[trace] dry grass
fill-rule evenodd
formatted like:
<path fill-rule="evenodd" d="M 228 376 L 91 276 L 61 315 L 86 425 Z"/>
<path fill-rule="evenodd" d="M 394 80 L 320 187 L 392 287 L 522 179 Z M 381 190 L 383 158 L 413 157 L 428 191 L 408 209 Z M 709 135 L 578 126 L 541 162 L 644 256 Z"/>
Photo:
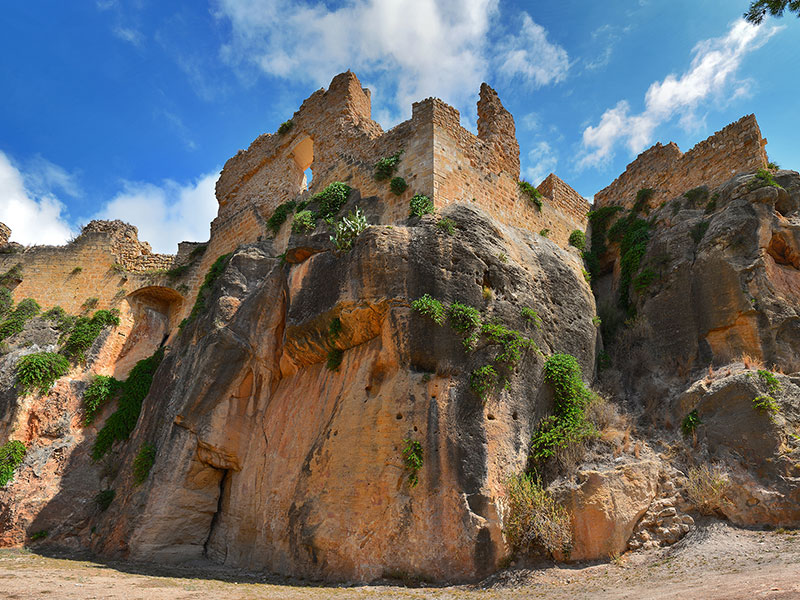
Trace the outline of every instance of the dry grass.
<path fill-rule="evenodd" d="M 746 369 L 764 369 L 765 365 L 763 361 L 759 358 L 746 353 L 743 353 L 737 361 L 743 363 Z"/>
<path fill-rule="evenodd" d="M 689 499 L 701 514 L 712 515 L 719 513 L 728 502 L 725 495 L 730 483 L 729 476 L 723 468 L 717 465 L 708 466 L 704 464 L 697 467 L 690 468 L 687 474 L 686 490 Z"/>

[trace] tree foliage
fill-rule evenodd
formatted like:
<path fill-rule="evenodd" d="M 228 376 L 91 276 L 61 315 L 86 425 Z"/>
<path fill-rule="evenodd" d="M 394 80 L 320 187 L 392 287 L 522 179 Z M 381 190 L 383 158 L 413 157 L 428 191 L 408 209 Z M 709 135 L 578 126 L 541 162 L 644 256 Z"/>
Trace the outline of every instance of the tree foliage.
<path fill-rule="evenodd" d="M 800 0 L 756 0 L 751 3 L 747 12 L 743 15 L 746 20 L 757 25 L 762 23 L 767 14 L 777 17 L 782 17 L 785 11 L 795 12 L 800 18 Z"/>

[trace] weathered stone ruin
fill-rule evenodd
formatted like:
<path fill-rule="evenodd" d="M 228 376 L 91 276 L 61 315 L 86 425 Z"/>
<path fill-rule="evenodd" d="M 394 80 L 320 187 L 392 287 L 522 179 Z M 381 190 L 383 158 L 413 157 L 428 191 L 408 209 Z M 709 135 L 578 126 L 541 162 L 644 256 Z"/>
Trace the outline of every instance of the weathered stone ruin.
<path fill-rule="evenodd" d="M 226 163 L 215 188 L 220 207 L 207 242 L 183 242 L 174 256 L 153 254 L 130 224 L 93 221 L 67 246 L 22 248 L 0 225 L 0 442 L 20 441 L 26 451 L 0 495 L 0 546 L 31 544 L 93 551 L 101 556 L 172 563 L 197 560 L 331 581 L 405 577 L 454 582 L 481 578 L 516 558 L 595 559 L 674 543 L 692 530 L 697 514 L 709 512 L 741 525 L 798 526 L 800 517 L 800 174 L 769 169 L 760 130 L 751 114 L 683 154 L 674 144 L 648 149 L 590 204 L 553 173 L 529 196 L 520 186 L 520 160 L 513 119 L 489 85 L 481 86 L 476 135 L 460 126 L 458 111 L 433 97 L 414 104 L 411 119 L 385 132 L 371 119 L 370 94 L 349 71 L 309 97 L 277 133 L 262 135 Z M 509 477 L 536 471 L 551 498 L 566 511 L 559 534 L 571 543 L 554 546 L 537 533 L 525 547 L 511 538 Z M 119 320 L 94 331 L 91 342 L 45 390 L 24 390 L 18 365 L 29 354 L 65 353 L 75 332 L 98 308 Z M 582 397 L 574 443 L 537 457 L 531 448 L 549 423 L 558 428 L 563 392 Z M 343 245 L 335 245 L 337 223 L 357 210 L 369 223 Z M 697 497 L 699 465 L 718 475 L 719 497 Z M 73 322 L 60 313 L 22 314 L 26 297 L 84 318 Z M 558 356 L 578 374 L 561 387 L 546 366 Z M 377 164 L 388 158 L 405 187 L 375 177 Z M 437 213 L 410 215 L 410 202 L 423 194 Z M 590 246 L 582 253 L 568 241 L 575 230 L 587 230 Z M 341 192 L 333 209 L 326 195 L 334 183 Z M 98 380 L 112 387 L 94 401 Z"/>

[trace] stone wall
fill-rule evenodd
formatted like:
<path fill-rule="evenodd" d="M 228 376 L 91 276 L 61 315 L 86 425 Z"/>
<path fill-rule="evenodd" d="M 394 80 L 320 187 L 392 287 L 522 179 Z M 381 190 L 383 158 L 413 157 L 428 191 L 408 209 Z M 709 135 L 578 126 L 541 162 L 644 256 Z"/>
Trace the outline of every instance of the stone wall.
<path fill-rule="evenodd" d="M 640 154 L 615 181 L 594 196 L 595 206 L 618 205 L 630 208 L 635 200 L 636 194 L 641 188 L 652 188 L 656 192 L 649 201 L 652 207 L 701 185 L 707 185 L 712 188 L 725 182 L 738 173 L 752 172 L 767 165 L 766 144 L 754 115 L 750 114 L 729 125 L 695 146 L 684 154 L 673 141 L 666 145 L 659 143 Z"/>
<path fill-rule="evenodd" d="M 4 247 L 8 244 L 11 233 L 10 228 L 3 223 L 0 222 L 0 248 Z"/>

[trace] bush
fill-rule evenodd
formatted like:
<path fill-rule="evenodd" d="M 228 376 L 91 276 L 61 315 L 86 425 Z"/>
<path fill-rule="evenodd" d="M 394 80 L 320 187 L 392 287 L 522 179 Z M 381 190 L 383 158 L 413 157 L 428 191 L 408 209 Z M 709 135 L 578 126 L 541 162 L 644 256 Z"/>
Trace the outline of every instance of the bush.
<path fill-rule="evenodd" d="M 332 340 L 338 338 L 342 331 L 342 323 L 339 317 L 335 317 L 331 322 L 329 326 L 329 336 Z"/>
<path fill-rule="evenodd" d="M 653 281 L 657 278 L 657 274 L 652 269 L 648 268 L 643 270 L 633 278 L 632 282 L 634 290 L 639 294 L 644 293 Z"/>
<path fill-rule="evenodd" d="M 13 297 L 10 290 L 4 287 L 0 287 L 0 316 L 3 316 L 9 312 L 13 307 Z"/>
<path fill-rule="evenodd" d="M 724 507 L 726 503 L 725 495 L 730 483 L 727 473 L 719 466 L 710 467 L 704 464 L 698 467 L 690 468 L 687 474 L 686 491 L 689 499 L 701 514 L 708 515 L 714 515 Z"/>
<path fill-rule="evenodd" d="M 188 317 L 180 325 L 181 328 L 193 321 L 199 315 L 206 310 L 206 303 L 216 281 L 224 271 L 231 254 L 231 252 L 218 257 L 206 274 L 203 282 L 199 290 L 193 307 Z"/>
<path fill-rule="evenodd" d="M 501 349 L 495 357 L 495 362 L 501 363 L 509 370 L 513 369 L 521 359 L 524 351 L 530 349 L 538 350 L 534 341 L 526 337 L 518 331 L 508 328 L 501 323 L 493 322 L 481 324 L 481 334 L 485 336 L 489 344 L 496 345 L 500 345 Z"/>
<path fill-rule="evenodd" d="M 711 198 L 707 204 L 705 210 L 705 214 L 710 214 L 714 212 L 717 206 L 717 202 L 719 198 L 719 193 L 714 193 Z"/>
<path fill-rule="evenodd" d="M 307 234 L 313 232 L 316 227 L 316 219 L 314 214 L 308 210 L 303 210 L 296 213 L 293 220 L 291 229 L 294 234 Z"/>
<path fill-rule="evenodd" d="M 472 371 L 470 377 L 470 388 L 484 401 L 488 398 L 492 391 L 498 383 L 498 372 L 490 365 L 485 365 Z"/>
<path fill-rule="evenodd" d="M 780 382 L 774 374 L 768 370 L 760 369 L 758 372 L 759 378 L 764 382 L 768 389 L 770 393 L 777 393 L 781 388 Z"/>
<path fill-rule="evenodd" d="M 56 329 L 63 333 L 69 331 L 75 324 L 76 318 L 67 314 L 63 308 L 59 306 L 55 306 L 42 314 L 42 317 L 47 320 L 54 322 Z"/>
<path fill-rule="evenodd" d="M 412 197 L 410 204 L 410 216 L 414 216 L 421 217 L 426 214 L 430 214 L 434 212 L 434 205 L 432 200 L 427 195 L 417 194 Z"/>
<path fill-rule="evenodd" d="M 15 369 L 17 381 L 25 394 L 35 389 L 44 394 L 48 392 L 56 380 L 63 376 L 69 371 L 70 365 L 68 360 L 62 355 L 50 352 L 40 352 L 26 355 L 19 359 Z"/>
<path fill-rule="evenodd" d="M 85 354 L 92 346 L 102 330 L 106 327 L 119 325 L 119 312 L 116 308 L 111 310 L 98 310 L 91 318 L 79 317 L 75 322 L 71 330 L 62 350 L 66 356 L 73 360 L 80 362 L 85 361 Z"/>
<path fill-rule="evenodd" d="M 287 120 L 282 123 L 277 130 L 277 133 L 280 135 L 287 133 L 293 128 L 294 124 L 292 120 Z"/>
<path fill-rule="evenodd" d="M 681 424 L 681 429 L 684 435 L 688 437 L 694 434 L 698 425 L 702 424 L 702 422 L 698 415 L 698 411 L 696 409 L 689 412 L 684 418 Z"/>
<path fill-rule="evenodd" d="M 394 194 L 398 196 L 403 194 L 407 190 L 408 186 L 407 182 L 401 177 L 393 177 L 390 182 L 390 189 Z"/>
<path fill-rule="evenodd" d="M 456 229 L 455 222 L 448 218 L 443 218 L 438 221 L 436 225 L 439 230 L 443 231 L 452 236 L 456 233 Z"/>
<path fill-rule="evenodd" d="M 518 182 L 519 189 L 522 193 L 527 196 L 530 202 L 535 205 L 538 210 L 541 210 L 543 205 L 542 198 L 542 194 L 530 183 L 524 180 Z"/>
<path fill-rule="evenodd" d="M 5 339 L 22 331 L 27 320 L 40 313 L 40 306 L 34 299 L 26 298 L 19 303 L 0 325 L 0 340 Z"/>
<path fill-rule="evenodd" d="M 325 220 L 329 219 L 337 214 L 346 202 L 351 190 L 350 186 L 342 182 L 332 182 L 322 191 L 312 197 L 310 202 L 317 202 L 319 205 L 318 218 Z"/>
<path fill-rule="evenodd" d="M 448 319 L 451 328 L 457 332 L 462 334 L 467 333 L 481 325 L 480 312 L 473 307 L 456 302 L 453 302 L 447 310 Z"/>
<path fill-rule="evenodd" d="M 127 439 L 135 427 L 140 413 L 143 401 L 149 392 L 155 372 L 163 358 L 164 349 L 160 348 L 150 357 L 137 362 L 126 380 L 120 384 L 120 390 L 117 409 L 106 421 L 103 427 L 99 432 L 91 451 L 92 458 L 96 461 L 101 459 L 110 449 L 115 441 L 122 441 Z"/>
<path fill-rule="evenodd" d="M 648 202 L 655 195 L 655 190 L 651 188 L 644 188 L 637 191 L 634 204 L 631 210 L 631 215 L 637 215 L 643 212 L 647 215 L 649 212 L 649 207 Z"/>
<path fill-rule="evenodd" d="M 119 391 L 121 383 L 112 376 L 95 375 L 84 393 L 83 402 L 86 415 L 83 423 L 88 426 L 93 422 L 97 412 Z"/>
<path fill-rule="evenodd" d="M 705 235 L 707 230 L 709 226 L 709 222 L 705 221 L 700 221 L 693 226 L 690 231 L 690 235 L 696 246 L 700 242 Z"/>
<path fill-rule="evenodd" d="M 408 439 L 404 439 L 405 446 L 403 450 L 403 455 L 405 468 L 409 471 L 409 482 L 411 487 L 415 487 L 418 483 L 418 473 L 422 468 L 424 460 L 424 449 L 419 441 Z"/>
<path fill-rule="evenodd" d="M 374 177 L 376 181 L 383 181 L 391 178 L 395 171 L 403 153 L 403 149 L 392 155 L 381 159 L 374 165 Z"/>
<path fill-rule="evenodd" d="M 773 397 L 766 395 L 761 395 L 754 398 L 752 402 L 754 409 L 767 414 L 772 419 L 779 411 L 779 407 L 776 401 Z"/>
<path fill-rule="evenodd" d="M 748 190 L 751 191 L 759 188 L 768 186 L 780 188 L 781 186 L 775 181 L 771 172 L 766 169 L 759 169 L 756 173 L 754 178 L 748 183 Z"/>
<path fill-rule="evenodd" d="M 534 309 L 527 307 L 523 307 L 521 310 L 521 315 L 529 325 L 533 325 L 537 328 L 541 328 L 542 320 L 538 313 Z"/>
<path fill-rule="evenodd" d="M 445 313 L 445 309 L 441 302 L 433 298 L 430 295 L 426 294 L 421 297 L 413 301 L 411 305 L 413 310 L 432 319 L 437 325 L 443 325 L 446 316 Z"/>
<path fill-rule="evenodd" d="M 550 230 L 549 228 L 545 228 L 541 230 L 540 229 L 539 235 L 546 238 L 549 237 Z"/>
<path fill-rule="evenodd" d="M 294 211 L 298 204 L 293 199 L 277 206 L 273 213 L 267 221 L 267 227 L 275 236 L 280 231 L 281 227 L 288 217 Z"/>
<path fill-rule="evenodd" d="M 692 189 L 683 194 L 688 201 L 690 205 L 696 207 L 704 204 L 708 200 L 709 192 L 708 188 L 705 186 L 701 186 Z"/>
<path fill-rule="evenodd" d="M 30 539 L 31 541 L 35 541 L 42 540 L 47 538 L 49 534 L 48 530 L 40 530 L 30 535 Z"/>
<path fill-rule="evenodd" d="M 22 463 L 27 451 L 26 447 L 22 442 L 15 440 L 10 440 L 0 447 L 0 488 L 4 487 L 13 480 L 14 474 L 16 470 Z"/>
<path fill-rule="evenodd" d="M 528 553 L 540 547 L 545 549 L 552 556 L 564 555 L 568 557 L 572 543 L 572 537 L 569 514 L 542 486 L 540 481 L 529 474 L 521 474 L 510 477 L 506 484 L 506 506 L 503 521 L 504 534 L 514 552 Z"/>
<path fill-rule="evenodd" d="M 609 223 L 615 214 L 623 210 L 622 206 L 605 206 L 589 212 L 588 215 L 588 220 L 591 227 L 591 248 L 589 252 L 584 252 L 583 256 L 588 270 L 592 275 L 596 275 L 598 269 L 600 257 L 607 252 L 606 236 Z"/>
<path fill-rule="evenodd" d="M 352 246 L 355 240 L 369 225 L 364 214 L 357 208 L 339 221 L 332 224 L 333 235 L 330 236 L 330 239 L 338 250 L 343 251 L 349 250 Z"/>
<path fill-rule="evenodd" d="M 580 230 L 573 230 L 569 237 L 569 244 L 573 246 L 582 251 L 585 249 L 586 244 L 586 240 L 585 233 Z"/>
<path fill-rule="evenodd" d="M 558 450 L 566 448 L 596 435 L 596 428 L 586 419 L 585 410 L 593 396 L 583 383 L 581 370 L 575 357 L 568 354 L 553 354 L 546 360 L 544 370 L 544 380 L 552 387 L 554 394 L 554 414 L 542 420 L 532 438 L 531 445 L 531 456 L 538 462 L 555 455 Z"/>
<path fill-rule="evenodd" d="M 138 486 L 142 484 L 147 478 L 151 469 L 154 464 L 156 455 L 156 450 L 155 446 L 149 443 L 145 443 L 140 448 L 135 458 L 134 458 L 132 467 L 134 484 Z"/>
<path fill-rule="evenodd" d="M 116 493 L 114 489 L 108 489 L 100 492 L 96 495 L 94 499 L 97 505 L 101 512 L 107 510 L 114 499 Z"/>
<path fill-rule="evenodd" d="M 343 351 L 336 348 L 334 348 L 329 350 L 326 363 L 326 368 L 331 371 L 338 371 L 343 359 Z"/>

